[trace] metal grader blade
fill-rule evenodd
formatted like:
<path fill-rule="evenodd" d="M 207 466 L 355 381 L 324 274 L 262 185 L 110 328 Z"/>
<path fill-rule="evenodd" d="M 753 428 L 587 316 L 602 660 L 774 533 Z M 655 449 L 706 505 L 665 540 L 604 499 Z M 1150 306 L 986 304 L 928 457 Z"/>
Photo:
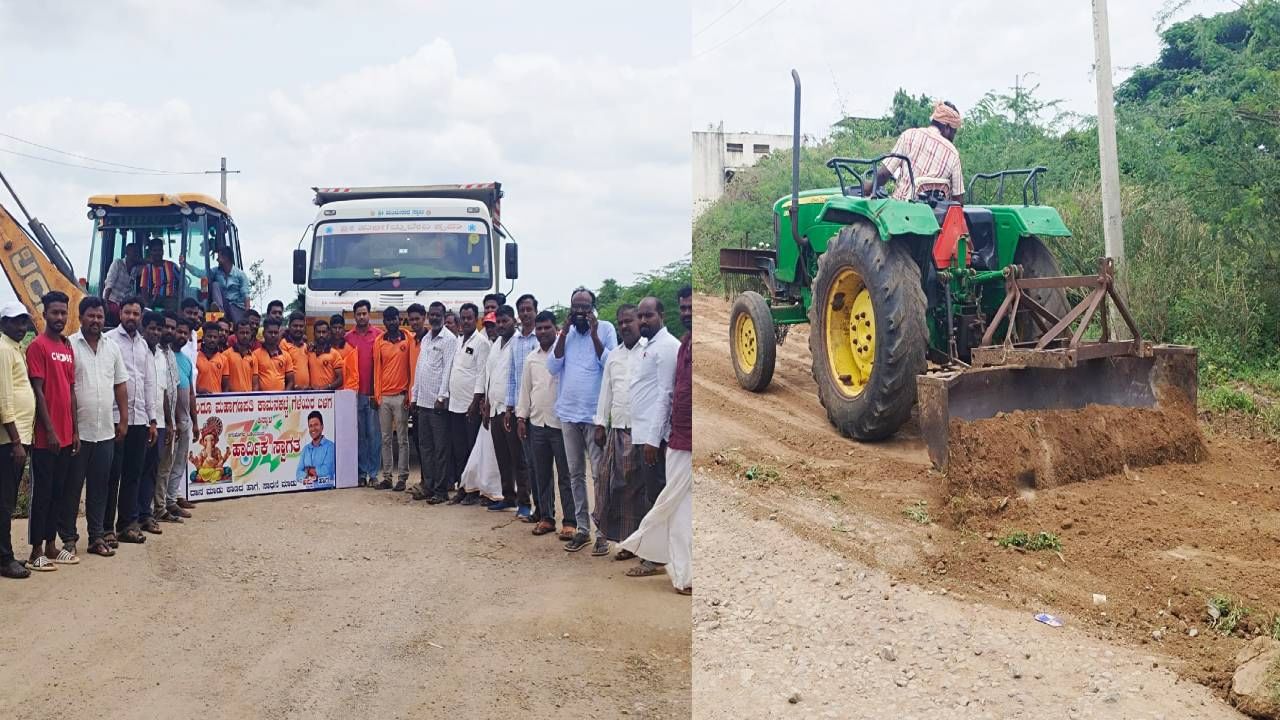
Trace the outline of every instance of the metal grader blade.
<path fill-rule="evenodd" d="M 1197 351 L 1193 346 L 1153 345 L 1142 340 L 1130 313 L 1114 289 L 1114 268 L 1110 258 L 1102 259 L 1097 276 L 1022 278 L 1018 266 L 1010 266 L 1005 301 L 992 319 L 980 346 L 972 350 L 973 367 L 960 371 L 918 376 L 917 385 L 920 425 L 932 463 L 941 471 L 947 468 L 951 420 L 972 421 L 1021 410 L 1072 410 L 1095 404 L 1137 408 L 1156 408 L 1186 413 L 1190 422 L 1194 422 L 1197 391 Z M 1045 288 L 1087 288 L 1086 297 L 1059 318 L 1025 292 Z M 1020 310 L 1029 313 L 1042 332 L 1037 340 L 1016 342 L 1014 319 Z M 1130 331 L 1132 340 L 1112 340 L 1107 323 L 1108 298 Z M 1099 340 L 1084 340 L 1087 328 L 1096 317 L 1102 327 Z M 1003 326 L 1005 333 L 1001 344 L 992 344 L 994 334 Z"/>

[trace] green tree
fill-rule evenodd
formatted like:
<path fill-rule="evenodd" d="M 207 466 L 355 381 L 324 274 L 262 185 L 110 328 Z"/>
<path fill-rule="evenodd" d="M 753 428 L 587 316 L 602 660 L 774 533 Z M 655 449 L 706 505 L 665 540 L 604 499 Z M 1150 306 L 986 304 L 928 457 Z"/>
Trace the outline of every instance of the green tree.
<path fill-rule="evenodd" d="M 264 305 L 267 299 L 266 294 L 271 285 L 271 276 L 264 271 L 264 259 L 258 259 L 251 264 L 248 270 L 249 286 L 248 295 L 251 306 L 256 307 Z"/>

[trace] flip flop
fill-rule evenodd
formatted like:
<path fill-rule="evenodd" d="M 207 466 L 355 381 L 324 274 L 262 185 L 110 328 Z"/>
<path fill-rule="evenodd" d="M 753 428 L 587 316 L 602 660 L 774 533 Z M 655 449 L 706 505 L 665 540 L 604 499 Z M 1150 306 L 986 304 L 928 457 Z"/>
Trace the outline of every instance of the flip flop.
<path fill-rule="evenodd" d="M 31 560 L 26 563 L 26 566 L 29 570 L 37 572 L 49 572 L 58 570 L 56 566 L 47 556 L 41 555 L 34 560 Z"/>
<path fill-rule="evenodd" d="M 685 588 L 675 588 L 675 592 L 681 595 L 687 596 L 691 596 L 693 593 L 692 587 L 691 585 Z"/>
<path fill-rule="evenodd" d="M 626 572 L 626 576 L 631 577 L 646 577 L 659 575 L 665 573 L 664 567 L 643 560 L 641 563 L 631 568 Z"/>
<path fill-rule="evenodd" d="M 558 534 L 558 538 L 563 541 L 567 542 L 573 539 L 573 537 L 576 532 L 576 528 L 567 526 L 563 526 Z"/>
<path fill-rule="evenodd" d="M 114 549 L 119 547 L 119 543 L 117 534 L 113 532 L 104 533 L 103 541 L 108 547 Z"/>
<path fill-rule="evenodd" d="M 53 563 L 65 565 L 74 565 L 80 563 L 80 558 L 73 553 L 64 548 L 62 548 L 53 560 Z"/>
<path fill-rule="evenodd" d="M 146 537 L 138 530 L 134 529 L 129 529 L 119 535 L 119 542 L 138 544 L 144 543 L 146 541 Z"/>
<path fill-rule="evenodd" d="M 539 522 L 532 531 L 532 535 L 539 536 L 554 532 L 554 525 L 548 522 Z"/>
<path fill-rule="evenodd" d="M 88 552 L 104 557 L 109 557 L 114 556 L 115 552 L 104 540 L 97 540 L 88 547 Z"/>
<path fill-rule="evenodd" d="M 618 551 L 614 558 L 615 560 L 620 561 L 625 561 L 637 558 L 637 556 L 633 553 L 627 550 L 623 549 Z"/>

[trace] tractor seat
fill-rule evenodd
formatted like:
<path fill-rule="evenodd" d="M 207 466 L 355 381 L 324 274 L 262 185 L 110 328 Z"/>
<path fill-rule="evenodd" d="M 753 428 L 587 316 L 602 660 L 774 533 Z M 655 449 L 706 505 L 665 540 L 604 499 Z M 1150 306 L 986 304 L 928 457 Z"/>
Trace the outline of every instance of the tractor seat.
<path fill-rule="evenodd" d="M 972 251 L 972 267 L 979 270 L 990 270 L 999 268 L 999 261 L 996 247 L 994 227 L 994 217 L 989 209 L 977 207 L 965 207 L 963 211 L 969 232 Z"/>

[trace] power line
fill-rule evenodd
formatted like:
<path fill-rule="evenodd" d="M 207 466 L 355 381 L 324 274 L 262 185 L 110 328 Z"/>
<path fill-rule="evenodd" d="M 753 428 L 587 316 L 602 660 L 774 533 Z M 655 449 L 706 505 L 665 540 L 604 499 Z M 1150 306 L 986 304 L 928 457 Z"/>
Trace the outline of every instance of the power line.
<path fill-rule="evenodd" d="M 724 46 L 763 20 L 787 2 L 787 0 L 782 0 L 763 14 L 720 43 L 704 51 L 695 54 L 693 57 L 695 59 L 715 51 Z"/>
<path fill-rule="evenodd" d="M 193 174 L 188 172 L 164 170 L 134 166 L 125 164 L 102 160 L 87 156 L 62 150 L 57 148 L 45 145 L 9 134 L 0 132 L 0 136 L 22 143 L 67 156 L 100 164 L 109 165 L 152 174 Z"/>
<path fill-rule="evenodd" d="M 97 167 L 61 161 L 20 152 L 0 147 L 0 152 L 61 166 L 114 174 L 150 176 L 187 175 L 203 175 L 204 171 L 192 171 L 188 172 L 166 171 L 157 172 L 153 171 L 143 171 L 121 170 Z"/>
<path fill-rule="evenodd" d="M 701 29 L 694 33 L 693 37 L 696 37 L 707 30 L 718 22 L 743 3 L 746 0 L 739 0 L 725 11 Z"/>

